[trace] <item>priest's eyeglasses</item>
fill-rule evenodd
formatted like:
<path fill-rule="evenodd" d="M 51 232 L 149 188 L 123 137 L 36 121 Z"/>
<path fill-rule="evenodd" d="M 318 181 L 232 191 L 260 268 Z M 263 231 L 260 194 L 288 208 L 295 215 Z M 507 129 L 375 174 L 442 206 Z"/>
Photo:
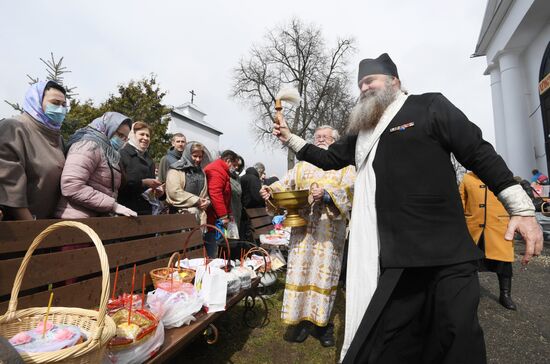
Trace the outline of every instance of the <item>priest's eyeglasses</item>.
<path fill-rule="evenodd" d="M 316 135 L 314 138 L 315 141 L 323 141 L 321 140 L 329 141 L 329 142 L 334 140 L 335 139 L 331 136 L 320 135 Z"/>

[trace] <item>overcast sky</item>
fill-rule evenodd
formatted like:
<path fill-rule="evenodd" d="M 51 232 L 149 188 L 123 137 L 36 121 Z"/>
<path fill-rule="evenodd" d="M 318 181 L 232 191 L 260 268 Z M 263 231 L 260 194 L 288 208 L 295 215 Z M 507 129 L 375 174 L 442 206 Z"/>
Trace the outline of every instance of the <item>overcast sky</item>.
<path fill-rule="evenodd" d="M 355 80 L 359 59 L 376 57 L 387 51 L 396 63 L 403 84 L 411 93 L 442 92 L 472 120 L 482 128 L 485 138 L 493 144 L 494 135 L 489 76 L 482 76 L 487 64 L 484 57 L 472 59 L 486 4 L 484 0 L 443 1 L 439 0 L 373 0 L 351 1 L 299 0 L 270 2 L 254 0 L 150 1 L 135 0 L 99 1 L 58 0 L 54 1 L 16 1 L 0 0 L 0 41 L 2 52 L 0 59 L 0 117 L 12 116 L 14 112 L 3 100 L 21 102 L 28 86 L 26 73 L 45 79 L 45 69 L 39 58 L 47 58 L 51 52 L 65 58 L 65 65 L 73 72 L 66 77 L 66 84 L 77 86 L 80 99 L 93 99 L 97 104 L 116 91 L 117 85 L 155 73 L 162 88 L 168 91 L 165 104 L 177 106 L 190 100 L 189 89 L 196 92 L 195 104 L 207 114 L 206 120 L 223 132 L 220 149 L 231 148 L 243 156 L 248 167 L 259 160 L 265 163 L 269 174 L 281 175 L 286 169 L 286 153 L 280 148 L 271 149 L 257 144 L 250 128 L 251 113 L 246 107 L 230 97 L 232 71 L 241 57 L 246 57 L 253 44 L 261 44 L 266 31 L 295 17 L 320 26 L 329 46 L 339 37 L 352 37 L 356 39 L 357 54 L 352 57 L 350 70 Z"/>

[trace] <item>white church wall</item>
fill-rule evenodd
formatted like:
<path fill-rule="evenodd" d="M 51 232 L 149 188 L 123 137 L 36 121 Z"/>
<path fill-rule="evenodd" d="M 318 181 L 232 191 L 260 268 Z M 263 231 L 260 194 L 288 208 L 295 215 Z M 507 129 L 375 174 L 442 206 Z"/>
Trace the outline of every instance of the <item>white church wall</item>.
<path fill-rule="evenodd" d="M 219 136 L 212 133 L 206 131 L 202 128 L 192 124 L 184 122 L 172 116 L 172 117 L 168 125 L 167 132 L 173 134 L 178 132 L 183 133 L 186 137 L 188 141 L 193 140 L 204 144 L 213 155 L 214 157 L 219 151 Z"/>

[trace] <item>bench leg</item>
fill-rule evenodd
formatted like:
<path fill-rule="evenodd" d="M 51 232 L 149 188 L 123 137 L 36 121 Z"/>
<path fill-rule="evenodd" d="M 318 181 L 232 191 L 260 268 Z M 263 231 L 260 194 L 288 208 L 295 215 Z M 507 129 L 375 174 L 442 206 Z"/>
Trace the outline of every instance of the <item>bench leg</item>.
<path fill-rule="evenodd" d="M 214 324 L 209 324 L 205 330 L 204 330 L 203 334 L 206 340 L 207 344 L 211 345 L 217 342 L 219 336 L 219 332 L 217 328 Z"/>
<path fill-rule="evenodd" d="M 243 320 L 246 325 L 251 328 L 257 328 L 266 326 L 268 322 L 268 308 L 267 303 L 265 299 L 262 295 L 258 294 L 258 287 L 248 291 L 250 292 L 244 297 L 244 301 L 245 307 L 243 314 Z M 264 308 L 259 309 L 262 313 L 258 312 L 256 304 L 258 298 Z"/>

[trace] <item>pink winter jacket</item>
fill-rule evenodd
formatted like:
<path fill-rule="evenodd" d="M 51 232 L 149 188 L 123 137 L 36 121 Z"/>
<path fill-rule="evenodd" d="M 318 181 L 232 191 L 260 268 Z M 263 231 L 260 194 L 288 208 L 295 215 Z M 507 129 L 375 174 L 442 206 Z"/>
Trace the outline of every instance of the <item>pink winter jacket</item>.
<path fill-rule="evenodd" d="M 56 218 L 82 218 L 106 215 L 113 210 L 116 199 L 116 193 L 121 183 L 121 176 L 118 165 L 111 169 L 101 149 L 92 141 L 79 141 L 70 147 L 61 178 L 61 198 L 57 206 L 56 213 Z M 112 184 L 112 175 L 115 179 Z"/>

